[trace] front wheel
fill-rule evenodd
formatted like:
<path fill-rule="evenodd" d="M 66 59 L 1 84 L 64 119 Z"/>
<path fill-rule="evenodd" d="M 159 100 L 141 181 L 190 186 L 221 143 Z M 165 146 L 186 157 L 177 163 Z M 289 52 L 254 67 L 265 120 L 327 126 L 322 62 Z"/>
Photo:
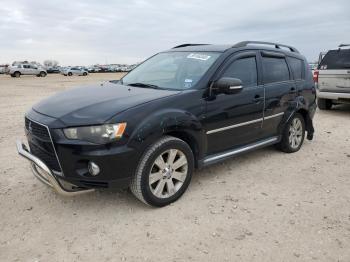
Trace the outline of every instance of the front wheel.
<path fill-rule="evenodd" d="M 194 159 L 192 151 L 186 142 L 177 138 L 169 136 L 165 136 L 157 141 L 148 148 L 141 158 L 135 174 L 132 180 L 130 187 L 133 194 L 140 200 L 148 205 L 160 207 L 170 204 L 180 198 L 187 188 L 191 180 L 192 174 L 194 167 Z"/>
<path fill-rule="evenodd" d="M 72 76 L 73 75 L 71 71 L 70 73 L 69 71 L 68 76 Z"/>
<path fill-rule="evenodd" d="M 42 73 L 41 71 L 39 75 L 41 76 L 39 77 L 46 77 L 47 74 L 46 73 L 42 71 Z"/>
<path fill-rule="evenodd" d="M 282 134 L 282 138 L 280 143 L 276 146 L 282 151 L 288 153 L 293 153 L 299 151 L 303 143 L 305 135 L 305 123 L 304 119 L 302 115 L 298 113 L 296 113 L 288 122 L 285 127 Z"/>
<path fill-rule="evenodd" d="M 87 73 L 85 72 L 84 71 L 83 76 L 87 76 Z"/>

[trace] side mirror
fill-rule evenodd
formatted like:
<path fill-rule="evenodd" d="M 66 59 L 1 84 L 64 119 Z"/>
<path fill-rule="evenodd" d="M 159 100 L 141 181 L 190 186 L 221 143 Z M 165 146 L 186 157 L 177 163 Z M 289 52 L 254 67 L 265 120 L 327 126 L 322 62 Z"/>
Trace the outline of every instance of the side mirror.
<path fill-rule="evenodd" d="M 213 88 L 214 89 L 216 93 L 233 94 L 239 93 L 242 89 L 242 82 L 240 79 L 227 77 L 223 77 L 214 83 Z"/>

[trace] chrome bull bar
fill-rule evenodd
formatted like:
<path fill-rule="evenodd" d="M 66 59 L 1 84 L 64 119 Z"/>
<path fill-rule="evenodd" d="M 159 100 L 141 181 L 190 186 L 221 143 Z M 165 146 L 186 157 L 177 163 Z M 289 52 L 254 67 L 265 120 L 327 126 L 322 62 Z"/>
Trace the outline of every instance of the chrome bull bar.
<path fill-rule="evenodd" d="M 94 191 L 94 189 L 83 189 L 65 181 L 60 181 L 55 175 L 51 169 L 41 160 L 32 154 L 30 152 L 24 144 L 19 140 L 17 140 L 16 143 L 18 154 L 31 162 L 31 168 L 33 173 L 35 177 L 48 186 L 52 187 L 55 191 L 61 195 L 68 196 L 73 196 L 79 194 L 86 193 Z"/>

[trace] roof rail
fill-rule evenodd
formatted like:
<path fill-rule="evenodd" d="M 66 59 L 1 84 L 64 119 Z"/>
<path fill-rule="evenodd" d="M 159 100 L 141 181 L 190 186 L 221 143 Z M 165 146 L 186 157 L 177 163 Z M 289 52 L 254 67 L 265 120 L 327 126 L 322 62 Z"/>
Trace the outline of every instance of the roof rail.
<path fill-rule="evenodd" d="M 341 44 L 337 47 L 342 48 L 340 47 L 345 47 L 350 46 L 350 44 Z"/>
<path fill-rule="evenodd" d="M 191 46 L 196 46 L 205 45 L 209 45 L 207 44 L 194 44 L 186 43 L 188 44 L 184 44 L 178 45 L 172 48 L 173 49 L 184 47 Z"/>
<path fill-rule="evenodd" d="M 299 53 L 299 51 L 295 48 L 294 47 L 282 44 L 269 42 L 257 41 L 243 41 L 238 43 L 233 46 L 235 48 L 244 47 L 250 44 L 267 45 L 273 45 L 275 48 L 280 49 L 283 47 L 287 48 L 292 52 Z"/>

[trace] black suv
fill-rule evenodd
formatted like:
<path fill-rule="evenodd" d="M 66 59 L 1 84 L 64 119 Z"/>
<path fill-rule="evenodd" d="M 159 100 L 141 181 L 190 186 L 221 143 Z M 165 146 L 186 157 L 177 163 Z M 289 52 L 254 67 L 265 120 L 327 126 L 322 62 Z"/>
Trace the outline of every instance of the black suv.
<path fill-rule="evenodd" d="M 67 195 L 90 191 L 96 188 L 129 187 L 138 199 L 153 206 L 164 206 L 178 199 L 188 187 L 194 168 L 200 168 L 251 150 L 274 144 L 282 151 L 289 153 L 298 151 L 302 145 L 306 130 L 308 139 L 312 139 L 314 131 L 312 120 L 316 108 L 314 82 L 306 60 L 295 48 L 281 44 L 251 41 L 246 41 L 233 45 L 184 44 L 154 55 L 134 69 L 120 80 L 83 88 L 78 88 L 57 94 L 35 105 L 25 116 L 25 129 L 28 140 L 29 149 L 18 140 L 17 147 L 19 154 L 30 160 L 35 176 L 61 193 Z"/>

